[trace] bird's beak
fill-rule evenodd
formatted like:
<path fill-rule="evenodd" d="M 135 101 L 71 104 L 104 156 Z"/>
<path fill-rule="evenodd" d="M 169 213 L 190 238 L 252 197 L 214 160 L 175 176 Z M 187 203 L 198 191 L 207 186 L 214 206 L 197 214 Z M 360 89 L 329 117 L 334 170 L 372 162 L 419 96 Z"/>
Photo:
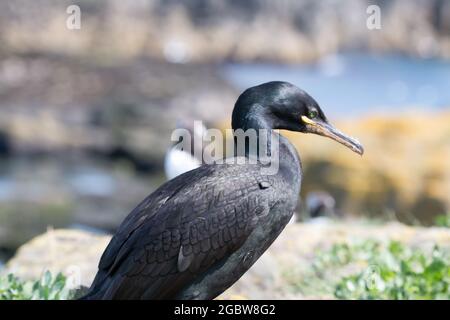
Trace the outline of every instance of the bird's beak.
<path fill-rule="evenodd" d="M 311 133 L 317 134 L 323 136 L 328 137 L 340 143 L 349 148 L 353 151 L 361 155 L 364 153 L 364 149 L 362 145 L 355 139 L 351 137 L 344 134 L 330 124 L 321 120 L 312 120 L 305 116 L 302 116 L 301 119 L 304 123 L 306 127 L 306 132 Z"/>

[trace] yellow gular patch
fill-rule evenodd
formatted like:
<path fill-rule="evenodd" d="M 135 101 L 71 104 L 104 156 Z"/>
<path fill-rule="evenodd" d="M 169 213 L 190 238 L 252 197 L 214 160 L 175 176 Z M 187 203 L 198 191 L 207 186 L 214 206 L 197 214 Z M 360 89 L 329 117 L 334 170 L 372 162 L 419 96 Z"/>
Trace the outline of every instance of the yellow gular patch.
<path fill-rule="evenodd" d="M 314 125 L 317 123 L 307 117 L 303 115 L 301 117 L 301 120 L 305 123 L 309 124 Z"/>

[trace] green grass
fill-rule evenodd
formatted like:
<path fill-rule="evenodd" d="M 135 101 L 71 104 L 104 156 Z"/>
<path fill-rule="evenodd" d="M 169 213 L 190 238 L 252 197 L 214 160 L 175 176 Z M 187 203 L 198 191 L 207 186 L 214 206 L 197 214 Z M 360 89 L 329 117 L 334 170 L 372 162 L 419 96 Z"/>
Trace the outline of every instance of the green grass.
<path fill-rule="evenodd" d="M 450 267 L 448 254 L 436 247 L 429 253 L 423 252 L 422 250 L 409 248 L 397 242 L 392 242 L 387 246 L 377 246 L 370 254 L 368 258 L 368 267 L 364 270 L 343 278 L 336 284 L 334 293 L 337 298 L 342 299 L 450 299 Z"/>
<path fill-rule="evenodd" d="M 436 217 L 435 221 L 435 225 L 437 226 L 450 228 L 450 213 L 445 214 L 441 215 L 440 215 Z"/>
<path fill-rule="evenodd" d="M 67 288 L 65 276 L 60 273 L 53 277 L 50 272 L 46 271 L 39 281 L 23 281 L 11 274 L 6 276 L 0 277 L 0 300 L 65 300 L 73 298 L 73 292 Z"/>
<path fill-rule="evenodd" d="M 435 247 L 431 250 L 412 248 L 398 242 L 392 241 L 386 244 L 375 241 L 370 240 L 355 244 L 339 243 L 326 250 L 319 251 L 313 259 L 312 266 L 308 269 L 287 272 L 285 275 L 292 291 L 302 292 L 305 296 L 344 299 L 450 299 L 450 258 L 449 251 Z"/>
<path fill-rule="evenodd" d="M 295 269 L 286 270 L 284 276 L 288 286 L 283 289 L 303 293 L 306 297 L 319 298 L 358 299 L 450 299 L 450 250 L 436 247 L 429 249 L 409 247 L 399 242 L 392 241 L 385 243 L 369 240 L 358 243 L 339 243 L 316 253 L 311 264 L 302 265 Z M 0 300 L 56 300 L 73 299 L 74 291 L 68 289 L 66 279 L 62 274 L 53 275 L 47 271 L 40 280 L 34 281 L 23 281 L 13 275 L 0 277 Z"/>

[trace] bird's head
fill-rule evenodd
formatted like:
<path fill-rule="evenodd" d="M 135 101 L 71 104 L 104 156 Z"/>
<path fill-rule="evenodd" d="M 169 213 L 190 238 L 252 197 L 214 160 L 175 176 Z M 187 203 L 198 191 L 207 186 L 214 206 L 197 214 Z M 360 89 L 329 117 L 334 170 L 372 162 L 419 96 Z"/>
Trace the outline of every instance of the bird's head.
<path fill-rule="evenodd" d="M 363 146 L 355 139 L 341 132 L 329 123 L 324 113 L 318 104 L 309 94 L 295 86 L 286 82 L 275 81 L 262 84 L 248 89 L 241 94 L 236 103 L 233 111 L 232 120 L 232 125 L 234 129 L 241 128 L 245 130 L 251 128 L 263 128 L 282 129 L 299 132 L 316 134 L 330 138 L 344 145 L 360 155 L 364 152 Z"/>

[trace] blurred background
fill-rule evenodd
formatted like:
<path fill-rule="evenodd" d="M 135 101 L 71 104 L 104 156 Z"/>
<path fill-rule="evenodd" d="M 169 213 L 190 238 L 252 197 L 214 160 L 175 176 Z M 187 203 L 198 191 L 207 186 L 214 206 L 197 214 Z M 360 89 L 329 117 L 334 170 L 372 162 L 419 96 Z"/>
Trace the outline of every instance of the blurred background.
<path fill-rule="evenodd" d="M 372 219 L 376 221 L 398 221 L 408 225 L 431 226 L 438 221 L 445 225 L 450 202 L 450 0 L 341 1 L 333 0 L 250 0 L 246 1 L 196 0 L 81 1 L 43 0 L 1 0 L 0 5 L 0 265 L 9 259 L 22 244 L 51 227 L 111 233 L 136 204 L 165 181 L 163 166 L 165 153 L 172 143 L 169 137 L 178 119 L 186 118 L 204 120 L 212 127 L 229 128 L 231 111 L 238 95 L 247 87 L 273 80 L 289 81 L 307 91 L 318 101 L 330 120 L 344 131 L 360 139 L 367 151 L 362 158 L 331 141 L 314 136 L 288 135 L 299 148 L 305 172 L 301 197 L 323 193 L 334 200 L 333 211 L 340 219 Z M 72 30 L 66 27 L 68 5 L 78 5 L 81 10 L 81 28 Z M 376 4 L 380 7 L 381 28 L 372 30 L 367 27 L 367 6 Z"/>

